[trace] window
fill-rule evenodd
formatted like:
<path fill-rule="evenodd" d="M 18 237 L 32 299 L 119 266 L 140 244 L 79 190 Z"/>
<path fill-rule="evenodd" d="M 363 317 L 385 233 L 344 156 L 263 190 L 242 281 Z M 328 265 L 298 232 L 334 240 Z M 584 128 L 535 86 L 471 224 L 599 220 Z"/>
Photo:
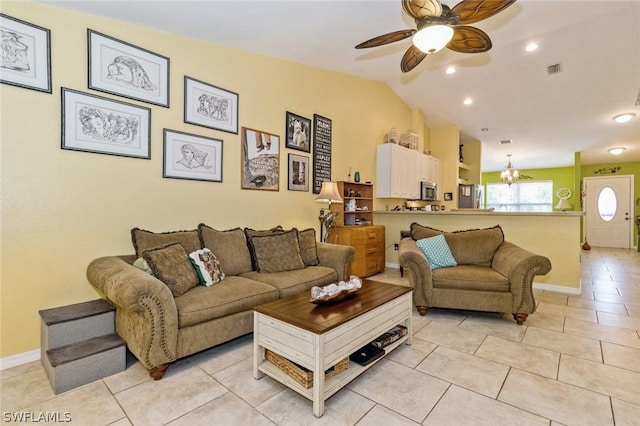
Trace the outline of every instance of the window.
<path fill-rule="evenodd" d="M 553 181 L 537 181 L 535 182 L 521 182 L 515 183 L 510 186 L 502 183 L 490 183 L 486 185 L 487 189 L 487 208 L 493 207 L 496 211 L 523 212 L 549 212 L 553 211 Z"/>

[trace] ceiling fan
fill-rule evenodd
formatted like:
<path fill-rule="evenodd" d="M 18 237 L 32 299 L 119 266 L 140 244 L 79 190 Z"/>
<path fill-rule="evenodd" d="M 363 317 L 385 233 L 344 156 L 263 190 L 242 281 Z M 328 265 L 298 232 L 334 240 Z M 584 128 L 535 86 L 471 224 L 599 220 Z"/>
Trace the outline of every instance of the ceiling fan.
<path fill-rule="evenodd" d="M 419 64 L 425 57 L 438 51 L 445 47 L 460 53 L 480 53 L 490 50 L 492 46 L 490 38 L 484 31 L 468 25 L 488 18 L 500 12 L 513 4 L 517 0 L 463 0 L 452 8 L 442 4 L 437 0 L 401 0 L 403 10 L 416 21 L 417 29 L 409 29 L 397 31 L 378 36 L 355 46 L 356 49 L 375 47 L 395 42 L 413 36 L 413 43 L 405 53 L 401 62 L 401 68 L 403 72 L 409 72 Z"/>

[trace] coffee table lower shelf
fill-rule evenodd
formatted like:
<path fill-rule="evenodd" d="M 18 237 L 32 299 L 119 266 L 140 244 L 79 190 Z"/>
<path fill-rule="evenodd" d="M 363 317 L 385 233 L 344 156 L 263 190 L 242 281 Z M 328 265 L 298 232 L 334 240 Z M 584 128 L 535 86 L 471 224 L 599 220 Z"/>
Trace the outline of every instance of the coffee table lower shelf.
<path fill-rule="evenodd" d="M 349 368 L 344 371 L 326 379 L 324 383 L 325 388 L 323 398 L 325 400 L 329 398 L 353 380 L 384 358 L 383 356 L 365 366 L 349 361 Z M 313 387 L 306 388 L 293 378 L 288 375 L 277 366 L 266 360 L 258 366 L 260 371 L 269 376 L 312 401 L 313 401 Z M 408 335 L 404 337 L 384 348 L 385 350 L 385 356 L 400 345 L 406 342 Z"/>

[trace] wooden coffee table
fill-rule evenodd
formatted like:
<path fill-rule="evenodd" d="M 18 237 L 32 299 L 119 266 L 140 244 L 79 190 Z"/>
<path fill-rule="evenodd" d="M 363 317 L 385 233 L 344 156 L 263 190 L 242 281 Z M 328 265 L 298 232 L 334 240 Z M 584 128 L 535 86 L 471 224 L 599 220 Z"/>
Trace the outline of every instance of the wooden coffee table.
<path fill-rule="evenodd" d="M 254 378 L 259 379 L 264 373 L 309 399 L 313 401 L 313 414 L 318 417 L 323 415 L 326 400 L 352 380 L 376 363 L 363 366 L 350 361 L 348 369 L 325 380 L 325 371 L 396 325 L 404 325 L 408 330 L 407 335 L 385 348 L 387 354 L 402 343 L 411 344 L 412 326 L 412 288 L 363 279 L 363 287 L 347 299 L 330 304 L 316 305 L 310 302 L 310 291 L 254 307 Z M 313 387 L 306 388 L 266 359 L 264 353 L 266 348 L 313 372 Z"/>

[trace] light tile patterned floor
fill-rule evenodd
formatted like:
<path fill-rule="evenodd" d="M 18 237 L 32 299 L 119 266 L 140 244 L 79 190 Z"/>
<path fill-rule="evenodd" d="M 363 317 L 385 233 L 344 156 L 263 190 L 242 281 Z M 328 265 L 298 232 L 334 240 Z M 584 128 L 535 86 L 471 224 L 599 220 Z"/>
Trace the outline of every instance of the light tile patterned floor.
<path fill-rule="evenodd" d="M 83 425 L 293 425 L 478 425 L 614 425 L 639 425 L 640 414 L 640 253 L 631 250 L 595 249 L 582 253 L 582 296 L 573 296 L 537 291 L 538 311 L 529 317 L 524 326 L 517 326 L 509 315 L 437 309 L 433 309 L 424 317 L 414 314 L 414 345 L 400 347 L 330 399 L 323 417 L 318 419 L 312 415 L 312 403 L 267 377 L 257 381 L 252 378 L 252 334 L 179 361 L 170 367 L 165 377 L 159 382 L 152 381 L 138 362 L 132 359 L 126 371 L 60 395 L 54 395 L 39 361 L 0 371 L 2 423 L 8 423 L 10 412 L 68 412 L 74 424 Z M 375 279 L 395 283 L 402 281 L 397 270 L 387 270 Z"/>

